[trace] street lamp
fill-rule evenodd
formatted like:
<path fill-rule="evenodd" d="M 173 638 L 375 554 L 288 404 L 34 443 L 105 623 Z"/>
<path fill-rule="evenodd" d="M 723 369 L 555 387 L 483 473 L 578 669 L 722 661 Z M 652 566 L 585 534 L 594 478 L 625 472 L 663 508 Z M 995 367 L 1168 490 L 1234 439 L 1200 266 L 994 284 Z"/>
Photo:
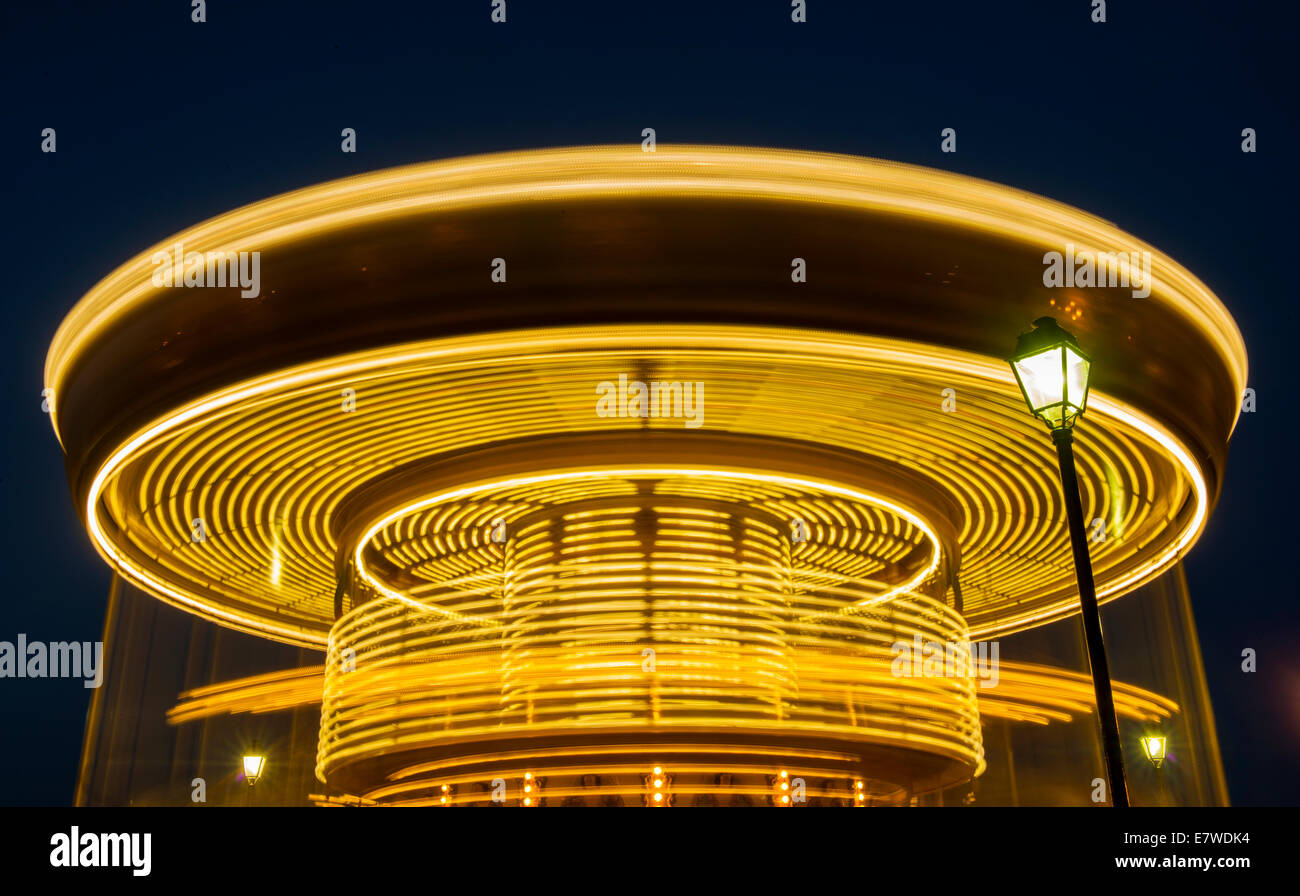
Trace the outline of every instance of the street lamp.
<path fill-rule="evenodd" d="M 1072 427 L 1086 409 L 1091 361 L 1080 349 L 1076 339 L 1048 316 L 1035 320 L 1033 330 L 1018 337 L 1015 353 L 1009 362 L 1031 413 L 1047 425 L 1056 447 L 1077 578 L 1081 610 L 1102 733 L 1113 807 L 1129 806 L 1122 756 L 1122 750 L 1088 549 L 1072 446 Z"/>
<path fill-rule="evenodd" d="M 1167 738 L 1161 734 L 1153 736 L 1144 736 L 1141 740 L 1143 750 L 1147 757 L 1153 764 L 1156 769 L 1160 768 L 1166 756 L 1167 748 Z"/>
<path fill-rule="evenodd" d="M 245 780 L 250 787 L 256 784 L 262 775 L 265 762 L 265 757 L 255 744 L 250 753 L 243 756 L 243 769 Z"/>

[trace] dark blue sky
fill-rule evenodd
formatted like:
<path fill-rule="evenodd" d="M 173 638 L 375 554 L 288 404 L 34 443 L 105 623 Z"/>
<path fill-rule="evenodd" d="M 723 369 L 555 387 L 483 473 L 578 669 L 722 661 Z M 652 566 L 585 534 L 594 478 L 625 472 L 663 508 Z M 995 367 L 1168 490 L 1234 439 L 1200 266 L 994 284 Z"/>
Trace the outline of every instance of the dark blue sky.
<path fill-rule="evenodd" d="M 10 272 L 0 298 L 4 324 L 1 493 L 8 588 L 0 601 L 0 639 L 96 640 L 100 635 L 109 576 L 77 521 L 54 437 L 39 404 L 45 351 L 61 318 L 88 288 L 128 257 L 192 223 L 260 198 L 348 174 L 410 162 L 512 148 L 639 141 L 642 127 L 655 127 L 660 141 L 780 146 L 875 156 L 964 172 L 1059 199 L 1107 218 L 1183 262 L 1224 300 L 1245 335 L 1259 410 L 1237 426 L 1223 497 L 1187 567 L 1232 797 L 1237 804 L 1300 803 L 1300 630 L 1291 565 L 1297 492 L 1292 456 L 1297 426 L 1284 366 L 1295 325 L 1295 31 L 1293 4 L 1112 1 L 1105 25 L 1090 22 L 1091 0 L 875 3 L 810 0 L 808 24 L 790 24 L 788 0 L 678 3 L 508 1 L 508 24 L 489 23 L 490 0 L 295 4 L 212 0 L 205 25 L 190 22 L 190 0 L 127 4 L 37 2 L 3 8 L 5 220 Z M 1 757 L 7 770 L 0 803 L 70 803 L 89 692 L 76 681 L 0 681 Z M 939 130 L 957 128 L 958 153 L 939 152 Z M 339 152 L 342 127 L 358 130 L 358 153 Z M 1259 153 L 1239 151 L 1244 126 L 1258 130 Z M 57 128 L 58 153 L 40 153 L 40 132 Z M 1239 671 L 1244 647 L 1258 650 L 1259 672 Z"/>

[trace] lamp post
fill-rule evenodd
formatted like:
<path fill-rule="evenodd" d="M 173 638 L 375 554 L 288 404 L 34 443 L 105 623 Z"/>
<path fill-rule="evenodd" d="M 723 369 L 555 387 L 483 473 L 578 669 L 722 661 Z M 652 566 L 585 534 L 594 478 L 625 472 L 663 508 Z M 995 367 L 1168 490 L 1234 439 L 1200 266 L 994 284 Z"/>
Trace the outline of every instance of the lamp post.
<path fill-rule="evenodd" d="M 1103 741 L 1113 807 L 1129 807 L 1119 732 L 1090 560 L 1072 446 L 1072 426 L 1086 409 L 1091 360 L 1082 353 L 1075 338 L 1048 316 L 1034 321 L 1035 329 L 1020 336 L 1010 363 L 1030 412 L 1048 426 L 1056 448 L 1074 559 L 1082 615 Z"/>

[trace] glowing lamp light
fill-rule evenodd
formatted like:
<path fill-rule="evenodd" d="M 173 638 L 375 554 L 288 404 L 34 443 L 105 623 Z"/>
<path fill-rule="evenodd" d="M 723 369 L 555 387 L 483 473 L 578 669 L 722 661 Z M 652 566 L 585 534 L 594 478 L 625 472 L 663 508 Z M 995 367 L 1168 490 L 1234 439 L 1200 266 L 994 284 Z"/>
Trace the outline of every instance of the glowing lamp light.
<path fill-rule="evenodd" d="M 1086 409 L 1091 359 L 1082 353 L 1074 336 L 1061 328 L 1053 318 L 1043 317 L 1034 322 L 1035 329 L 1018 337 L 1015 353 L 1010 363 L 1024 398 L 1032 414 L 1044 422 L 1050 430 L 1069 429 Z"/>
<path fill-rule="evenodd" d="M 1141 737 L 1141 743 L 1144 753 L 1156 768 L 1160 768 L 1166 756 L 1167 746 L 1167 738 L 1162 735 Z"/>
<path fill-rule="evenodd" d="M 666 794 L 670 783 L 670 779 L 661 766 L 653 766 L 650 775 L 646 776 L 645 780 L 647 787 L 649 806 L 663 807 L 669 805 Z"/>
<path fill-rule="evenodd" d="M 244 777 L 249 786 L 254 786 L 262 776 L 265 764 L 265 756 L 254 747 L 253 751 L 243 756 L 242 761 Z"/>

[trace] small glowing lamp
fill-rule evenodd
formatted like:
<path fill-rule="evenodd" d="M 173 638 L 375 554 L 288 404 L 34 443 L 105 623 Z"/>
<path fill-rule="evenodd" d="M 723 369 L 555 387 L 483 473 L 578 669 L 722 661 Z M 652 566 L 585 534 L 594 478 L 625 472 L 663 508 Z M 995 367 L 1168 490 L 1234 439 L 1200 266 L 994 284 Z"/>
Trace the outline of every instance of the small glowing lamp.
<path fill-rule="evenodd" d="M 1044 422 L 1050 430 L 1070 429 L 1086 409 L 1091 359 L 1082 353 L 1074 336 L 1061 328 L 1052 317 L 1043 317 L 1034 322 L 1035 329 L 1020 336 L 1010 364 L 1030 412 Z"/>
<path fill-rule="evenodd" d="M 1145 754 L 1156 768 L 1160 768 L 1166 756 L 1167 746 L 1167 738 L 1162 735 L 1154 735 L 1141 737 L 1141 744 Z"/>
<path fill-rule="evenodd" d="M 262 776 L 265 764 L 265 757 L 255 745 L 252 752 L 243 756 L 242 761 L 244 777 L 249 786 L 255 785 Z"/>

